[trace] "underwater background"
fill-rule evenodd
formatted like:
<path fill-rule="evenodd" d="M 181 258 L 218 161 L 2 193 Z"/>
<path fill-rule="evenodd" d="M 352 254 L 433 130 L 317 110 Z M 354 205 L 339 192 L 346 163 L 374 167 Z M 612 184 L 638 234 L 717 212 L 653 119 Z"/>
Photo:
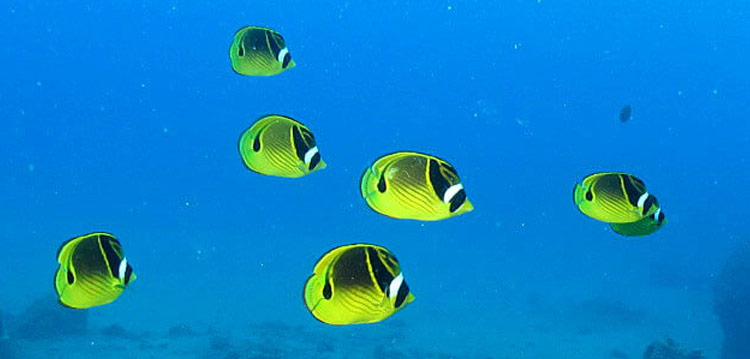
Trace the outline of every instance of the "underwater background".
<path fill-rule="evenodd" d="M 713 358 L 721 358 L 724 333 L 714 310 L 714 283 L 726 260 L 748 239 L 750 156 L 750 26 L 750 3 L 745 1 L 513 1 L 171 1 L 87 2 L 10 1 L 0 4 L 0 59 L 3 68 L 0 89 L 0 304 L 4 326 L 0 357 L 5 358 L 486 358 L 641 358 L 648 344 L 665 340 Z M 362 242 L 382 245 L 397 254 L 416 301 L 383 322 L 368 325 L 328 326 L 313 319 L 302 302 L 302 287 L 319 257 L 334 246 Z M 475 211 L 433 223 L 391 219 L 371 211 L 360 197 L 358 183 L 363 170 L 378 156 L 402 149 L 438 154 L 457 168 Z M 55 253 L 64 240 L 93 231 L 108 231 L 118 236 L 139 279 L 114 303 L 80 312 L 57 306 L 52 280 L 57 265 Z M 670 221 L 654 234 L 636 239 L 618 236 L 605 224 L 583 216 L 572 201 L 573 186 L 588 174 L 603 171 L 624 171 L 642 178 L 657 195 Z M 238 136 L 256 119 L 271 112 L 291 116 L 311 127 L 328 168 L 297 180 L 253 174 L 244 167 L 237 149 Z M 282 33 L 298 66 L 275 77 L 242 77 L 231 70 L 227 53 L 234 31 L 245 25 L 269 26 Z M 632 105 L 632 120 L 622 123 L 617 115 L 624 105 Z"/>

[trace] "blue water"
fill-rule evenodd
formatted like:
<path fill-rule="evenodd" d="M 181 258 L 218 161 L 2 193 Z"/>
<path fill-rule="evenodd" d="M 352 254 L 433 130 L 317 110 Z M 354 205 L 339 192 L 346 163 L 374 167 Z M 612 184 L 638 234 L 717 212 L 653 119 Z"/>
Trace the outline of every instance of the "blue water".
<path fill-rule="evenodd" d="M 405 353 L 437 353 L 464 358 L 606 358 L 614 348 L 636 359 L 650 342 L 668 336 L 717 358 L 722 334 L 712 315 L 711 280 L 737 242 L 747 239 L 750 158 L 750 46 L 750 3 L 743 1 L 590 1 L 438 1 L 364 2 L 115 1 L 82 3 L 8 0 L 0 5 L 0 238 L 0 310 L 19 314 L 32 300 L 53 294 L 56 248 L 67 238 L 102 229 L 117 235 L 139 278 L 114 304 L 89 310 L 90 329 L 117 323 L 129 330 L 161 333 L 179 323 L 226 333 L 239 342 L 258 334 L 257 323 L 280 323 L 301 328 L 305 341 L 334 339 L 335 350 L 356 352 L 355 357 L 376 357 L 377 352 L 354 350 L 365 337 Z M 308 314 L 301 299 L 302 286 L 319 256 L 334 246 L 357 242 L 379 243 L 396 253 L 417 301 L 381 324 L 340 328 L 322 325 Z M 399 221 L 375 214 L 359 196 L 359 175 L 378 155 L 399 150 L 416 150 L 444 157 L 457 168 L 475 211 L 440 222 Z M 661 230 L 643 239 L 626 239 L 579 213 L 572 202 L 572 186 L 584 176 L 597 171 L 626 171 L 641 177 L 659 199 L 670 222 Z M 267 178 L 244 169 L 236 148 L 239 135 L 257 118 L 270 112 L 292 116 L 312 128 L 328 168 L 301 179 Z M 298 67 L 266 79 L 233 74 L 227 52 L 235 30 L 248 24 L 273 27 L 284 36 Z M 617 113 L 626 104 L 633 106 L 633 120 L 621 124 Z"/>

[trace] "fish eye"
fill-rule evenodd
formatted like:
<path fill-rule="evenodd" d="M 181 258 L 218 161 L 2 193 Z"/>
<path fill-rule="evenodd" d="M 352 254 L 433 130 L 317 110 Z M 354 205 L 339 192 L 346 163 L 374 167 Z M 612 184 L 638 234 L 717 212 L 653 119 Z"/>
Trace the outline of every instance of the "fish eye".
<path fill-rule="evenodd" d="M 382 174 L 377 185 L 378 191 L 381 193 L 383 193 L 387 190 L 386 185 L 384 177 L 384 174 Z"/>
<path fill-rule="evenodd" d="M 260 134 L 258 134 L 253 141 L 253 151 L 255 152 L 259 152 L 261 148 L 260 139 Z"/>
<path fill-rule="evenodd" d="M 592 201 L 593 199 L 593 195 L 590 189 L 586 192 L 585 197 L 585 199 L 588 201 Z"/>
<path fill-rule="evenodd" d="M 326 282 L 326 283 L 323 289 L 323 295 L 326 300 L 330 300 L 332 296 L 332 290 L 331 286 L 329 282 Z"/>
<path fill-rule="evenodd" d="M 67 280 L 68 284 L 72 285 L 75 282 L 75 278 L 73 274 L 69 269 L 67 272 Z"/>
<path fill-rule="evenodd" d="M 244 49 L 241 45 L 238 50 L 238 54 L 240 57 L 244 56 Z"/>

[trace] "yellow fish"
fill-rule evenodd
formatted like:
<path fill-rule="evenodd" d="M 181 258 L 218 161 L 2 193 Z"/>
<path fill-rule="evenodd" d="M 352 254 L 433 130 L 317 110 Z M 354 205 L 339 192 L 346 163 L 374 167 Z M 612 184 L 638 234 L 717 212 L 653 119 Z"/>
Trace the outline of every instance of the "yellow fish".
<path fill-rule="evenodd" d="M 296 65 L 286 45 L 284 38 L 276 31 L 268 28 L 256 26 L 247 26 L 238 30 L 234 35 L 234 40 L 230 48 L 229 52 L 232 68 L 238 74 L 253 76 L 269 76 L 278 74 L 287 70 Z"/>
<path fill-rule="evenodd" d="M 592 218 L 609 223 L 631 223 L 639 220 L 645 216 L 652 214 L 658 209 L 658 202 L 656 198 L 648 193 L 644 182 L 634 176 L 624 173 L 609 172 L 592 174 L 584 178 L 582 182 L 577 184 L 574 189 L 574 202 L 582 213 Z"/>
<path fill-rule="evenodd" d="M 335 248 L 324 255 L 315 265 L 312 276 L 306 281 L 304 291 L 304 300 L 307 308 L 314 317 L 324 323 L 335 325 L 370 323 L 382 321 L 413 301 L 414 297 L 405 281 L 398 261 L 394 255 L 383 247 L 369 244 L 353 244 Z"/>
<path fill-rule="evenodd" d="M 610 226 L 614 232 L 626 236 L 644 236 L 652 233 L 661 228 L 667 221 L 663 211 L 659 207 L 654 213 L 645 217 L 635 222 L 629 223 L 611 223 Z"/>
<path fill-rule="evenodd" d="M 467 197 L 456 170 L 446 161 L 431 155 L 414 152 L 395 152 L 381 157 L 365 170 L 360 182 L 361 195 L 373 210 L 386 216 L 402 219 L 412 219 L 426 221 L 440 220 L 459 215 L 470 211 L 474 209 Z"/>
<path fill-rule="evenodd" d="M 59 249 L 57 258 L 59 265 L 55 278 L 55 287 L 60 303 L 65 306 L 77 309 L 84 309 L 109 303 L 115 300 L 136 277 L 131 266 L 124 255 L 119 241 L 109 233 L 91 233 L 67 241 Z"/>
<path fill-rule="evenodd" d="M 241 135 L 239 142 L 239 151 L 246 167 L 257 173 L 282 177 L 300 177 L 325 168 L 326 164 L 322 159 L 312 132 L 304 125 L 289 117 L 278 115 L 268 115 L 258 120 Z"/>

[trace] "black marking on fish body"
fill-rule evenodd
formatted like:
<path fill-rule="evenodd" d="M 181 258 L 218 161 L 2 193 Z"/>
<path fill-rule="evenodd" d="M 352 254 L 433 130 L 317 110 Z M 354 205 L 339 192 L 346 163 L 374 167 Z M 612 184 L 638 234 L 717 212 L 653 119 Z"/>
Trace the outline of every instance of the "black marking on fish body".
<path fill-rule="evenodd" d="M 243 57 L 245 52 L 244 51 L 244 47 L 240 44 L 238 47 L 238 55 L 239 57 Z"/>
<path fill-rule="evenodd" d="M 656 220 L 658 225 L 662 225 L 663 221 L 664 223 L 665 216 L 663 212 L 661 211 L 659 211 L 657 215 L 655 212 L 655 220 Z"/>
<path fill-rule="evenodd" d="M 458 176 L 458 174 L 454 167 L 449 164 L 445 162 L 444 162 L 440 165 L 444 168 L 455 175 L 457 178 Z"/>
<path fill-rule="evenodd" d="M 282 68 L 285 69 L 288 67 L 291 61 L 291 56 L 289 52 L 287 52 L 284 57 L 283 59 Z"/>
<path fill-rule="evenodd" d="M 308 147 L 298 126 L 292 126 L 292 136 L 294 149 L 297 156 L 300 160 L 304 162 L 304 157 L 307 152 L 311 147 Z"/>
<path fill-rule="evenodd" d="M 312 171 L 312 170 L 316 168 L 316 166 L 320 163 L 321 159 L 321 155 L 318 153 L 316 153 L 312 158 L 308 167 L 308 169 Z"/>
<path fill-rule="evenodd" d="M 370 268 L 377 284 L 380 289 L 382 293 L 386 293 L 389 286 L 394 277 L 388 270 L 388 269 L 385 265 L 375 249 L 371 247 L 367 247 L 367 254 L 369 258 Z"/>
<path fill-rule="evenodd" d="M 399 263 L 396 257 L 389 252 L 387 251 L 382 251 L 380 252 L 384 254 L 386 264 L 391 268 L 393 269 L 398 268 Z"/>
<path fill-rule="evenodd" d="M 459 209 L 465 202 L 467 197 L 464 189 L 461 189 L 456 193 L 450 201 L 450 205 L 449 209 L 451 213 L 452 213 Z"/>
<path fill-rule="evenodd" d="M 385 178 L 385 173 L 382 173 L 379 179 L 377 186 L 379 192 L 381 193 L 385 193 L 387 189 Z"/>
<path fill-rule="evenodd" d="M 619 177 L 627 199 L 630 204 L 634 207 L 638 207 L 638 203 L 640 196 L 644 194 L 644 192 L 638 189 L 632 180 L 632 177 L 628 175 L 622 174 Z"/>
<path fill-rule="evenodd" d="M 593 194 L 591 188 L 590 188 L 586 191 L 585 195 L 585 199 L 588 201 L 593 201 Z"/>
<path fill-rule="evenodd" d="M 322 294 L 323 294 L 324 299 L 329 300 L 332 298 L 332 288 L 330 282 L 327 280 L 326 280 L 324 285 Z"/>
<path fill-rule="evenodd" d="M 401 285 L 398 291 L 396 299 L 394 304 L 395 308 L 397 308 L 401 307 L 404 303 L 409 293 L 409 288 L 405 280 L 404 280 Z"/>
<path fill-rule="evenodd" d="M 633 183 L 640 191 L 645 192 L 646 192 L 646 186 L 644 182 L 638 178 L 634 176 L 630 175 L 626 175 L 632 180 Z"/>
<path fill-rule="evenodd" d="M 274 34 L 272 32 L 267 30 L 266 33 L 267 44 L 268 44 L 270 50 L 272 55 L 273 55 L 274 59 L 277 59 L 282 47 L 280 47 L 276 40 Z"/>
<path fill-rule="evenodd" d="M 128 263 L 126 269 L 124 276 L 124 278 L 123 280 L 125 285 L 128 285 L 130 282 L 132 278 L 133 270 L 132 268 Z"/>
<path fill-rule="evenodd" d="M 104 237 L 100 237 L 99 240 L 99 244 L 106 258 L 105 258 L 112 277 L 117 278 L 119 277 L 119 267 L 121 260 L 120 256 L 115 250 L 112 246 L 111 242 Z"/>
<path fill-rule="evenodd" d="M 316 142 L 314 136 L 311 131 L 310 131 L 305 127 L 300 127 L 300 131 L 303 139 L 308 148 L 312 148 L 312 147 L 316 146 Z"/>
<path fill-rule="evenodd" d="M 118 247 L 121 246 L 121 243 L 114 237 L 108 234 L 100 234 L 99 237 L 100 239 L 109 241 L 115 243 Z"/>
<path fill-rule="evenodd" d="M 642 211 L 642 215 L 646 215 L 653 206 L 658 206 L 658 201 L 655 196 L 650 195 L 649 194 L 644 203 Z"/>
<path fill-rule="evenodd" d="M 70 269 L 67 269 L 67 282 L 70 286 L 71 285 L 75 282 L 75 277 Z"/>
<path fill-rule="evenodd" d="M 444 177 L 441 172 L 439 164 L 435 159 L 430 159 L 427 164 L 429 173 L 429 179 L 433 189 L 438 198 L 442 201 L 447 190 L 451 185 Z"/>
<path fill-rule="evenodd" d="M 272 35 L 272 38 L 276 43 L 279 48 L 285 48 L 286 46 L 285 39 L 280 34 L 276 32 L 272 32 L 271 37 Z"/>
<path fill-rule="evenodd" d="M 260 141 L 261 133 L 258 133 L 255 137 L 253 141 L 253 151 L 257 153 L 258 152 L 261 150 L 261 143 Z"/>

